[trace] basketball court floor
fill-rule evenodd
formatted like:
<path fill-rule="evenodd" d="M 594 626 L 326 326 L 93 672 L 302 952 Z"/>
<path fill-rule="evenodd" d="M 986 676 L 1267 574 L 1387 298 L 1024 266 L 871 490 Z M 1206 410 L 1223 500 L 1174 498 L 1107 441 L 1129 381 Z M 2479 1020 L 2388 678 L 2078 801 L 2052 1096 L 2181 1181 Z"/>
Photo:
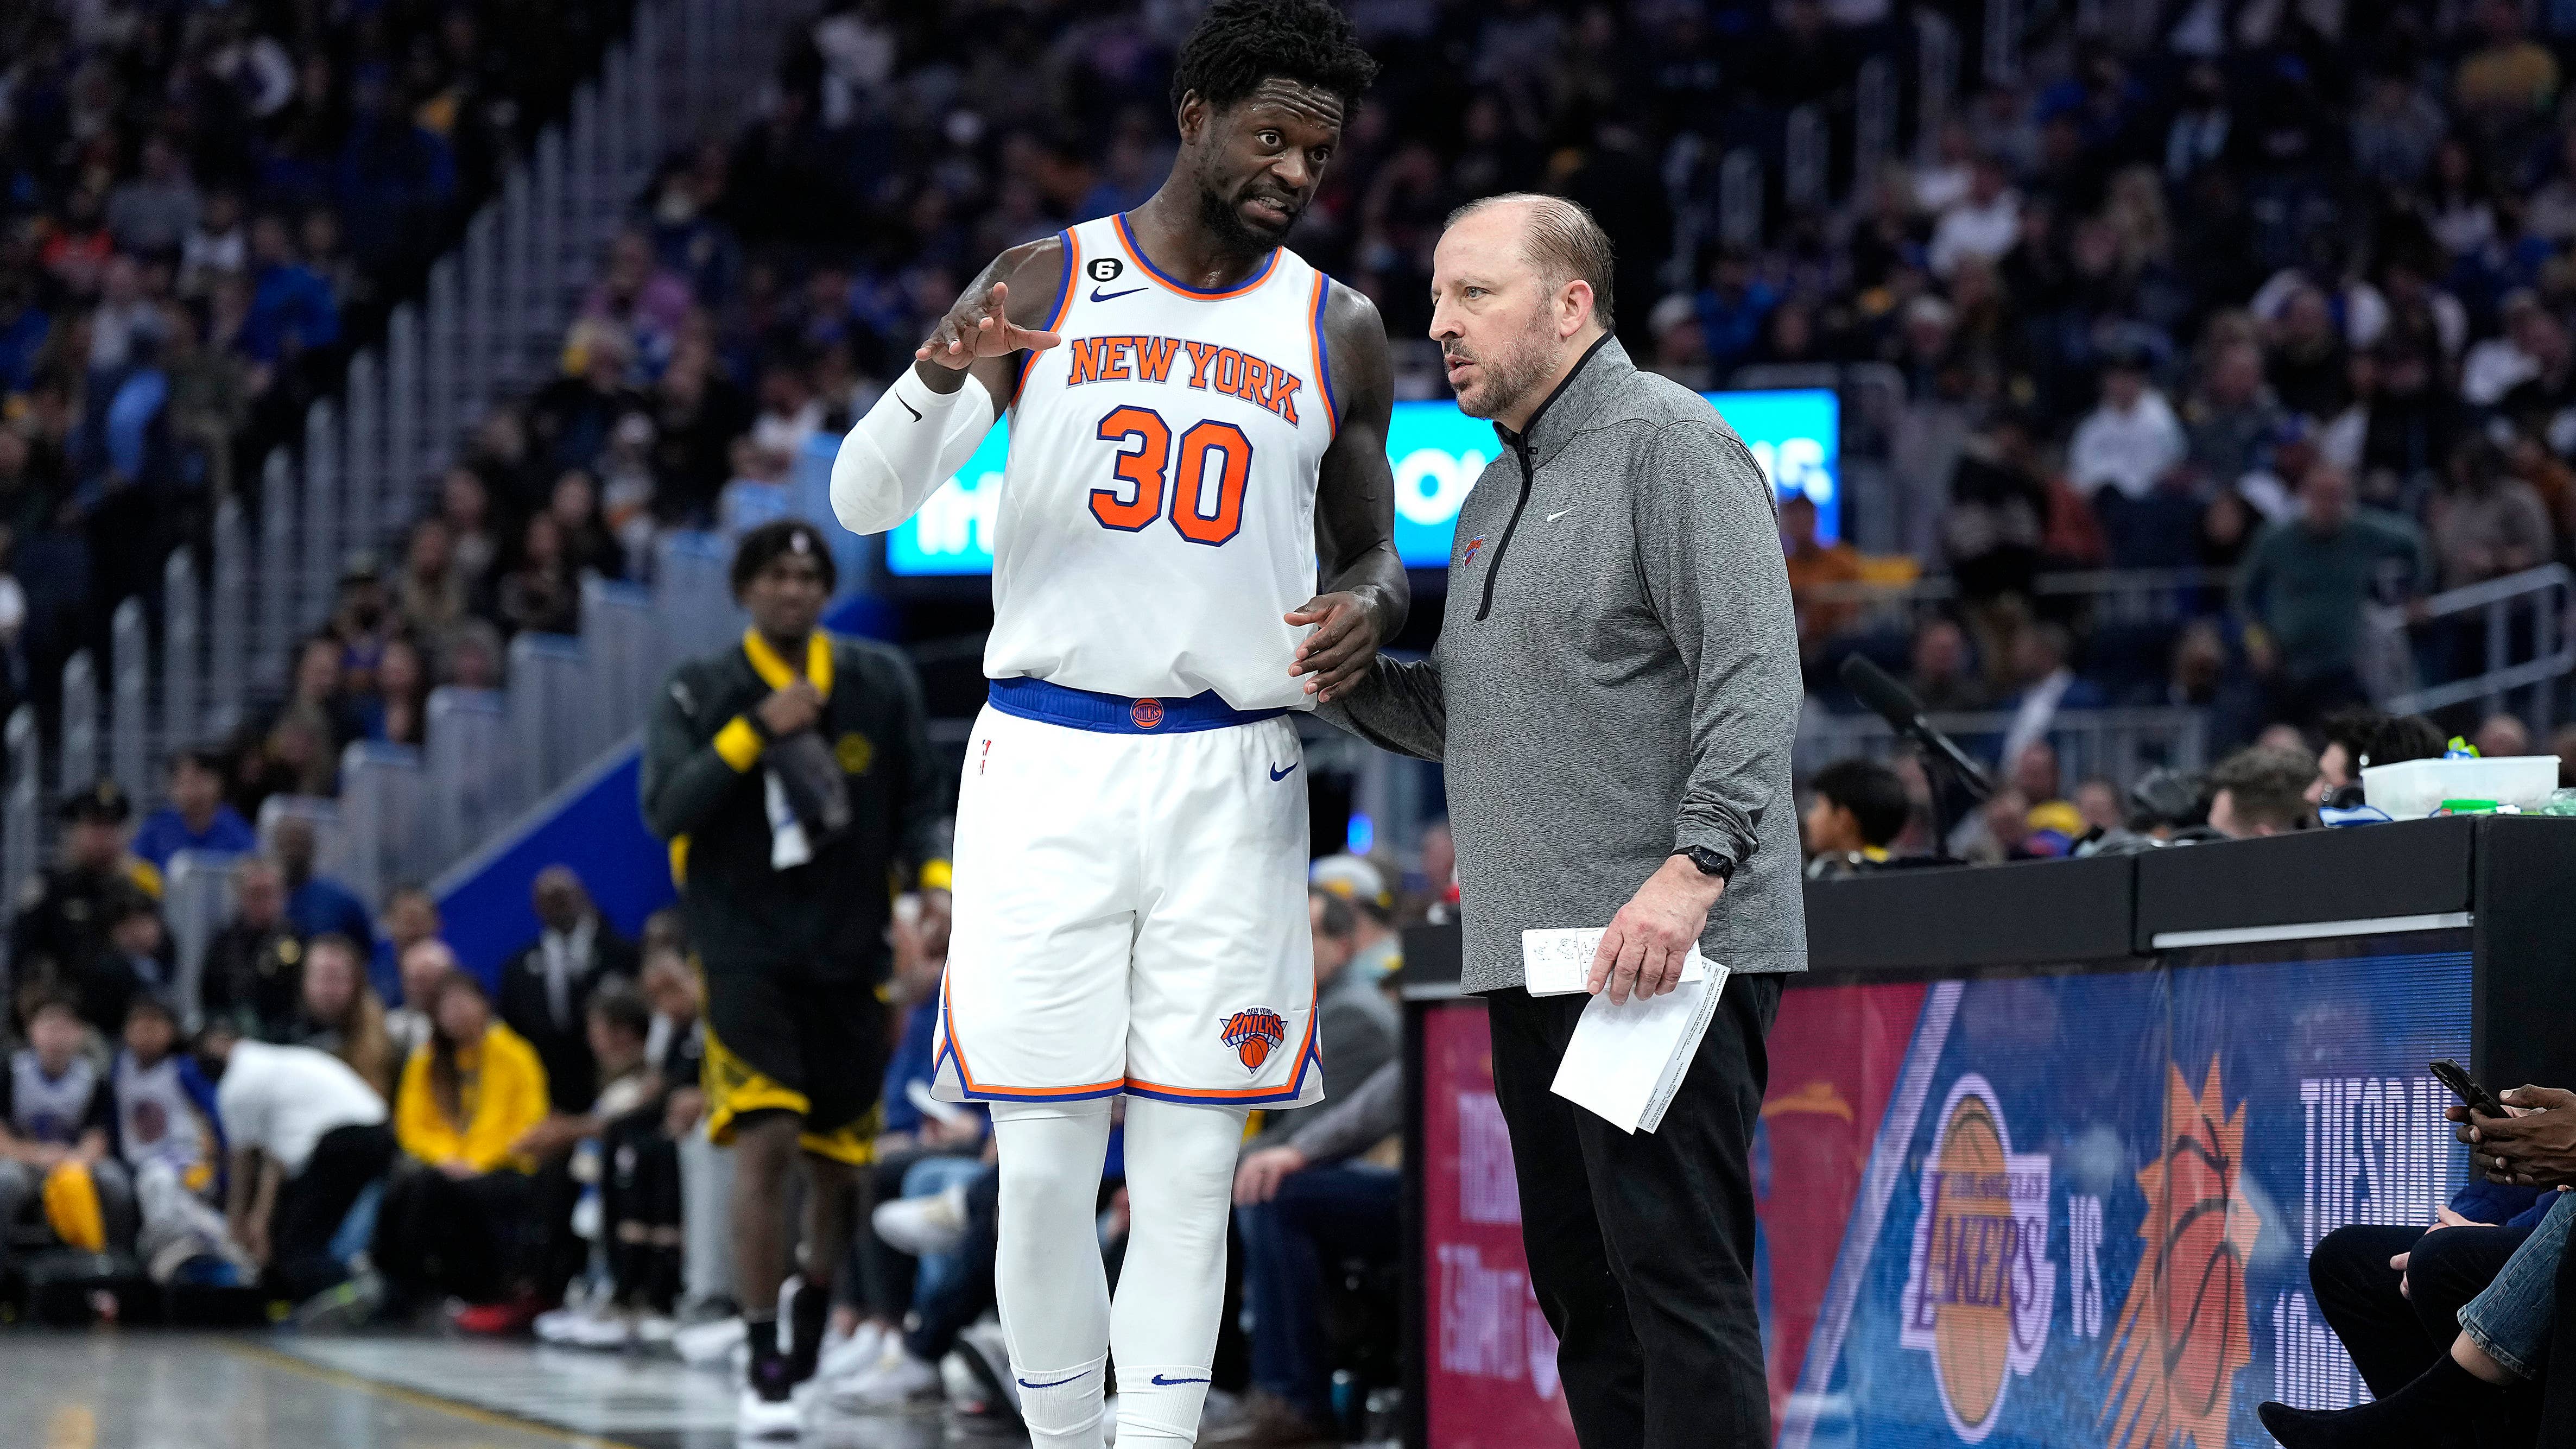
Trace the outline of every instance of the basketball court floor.
<path fill-rule="evenodd" d="M 29 1449 L 731 1449 L 734 1400 L 730 1378 L 659 1359 L 555 1351 L 532 1346 L 424 1338 L 302 1338 L 286 1334 L 191 1334 L 104 1330 L 84 1333 L 0 1332 L 0 1444 Z M 831 1419 L 800 1442 L 809 1449 L 1021 1449 L 1026 1439 L 971 1432 L 926 1408 L 905 1417 Z"/>

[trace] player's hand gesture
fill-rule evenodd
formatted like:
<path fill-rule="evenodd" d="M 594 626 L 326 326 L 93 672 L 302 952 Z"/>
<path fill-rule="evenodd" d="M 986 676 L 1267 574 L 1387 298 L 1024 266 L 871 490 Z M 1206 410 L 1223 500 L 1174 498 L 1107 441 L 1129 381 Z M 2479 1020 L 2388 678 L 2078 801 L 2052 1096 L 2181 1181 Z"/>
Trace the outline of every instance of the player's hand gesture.
<path fill-rule="evenodd" d="M 1318 596 L 1283 617 L 1292 626 L 1319 625 L 1298 647 L 1289 670 L 1291 676 L 1311 675 L 1304 688 L 1321 702 L 1329 702 L 1345 694 L 1365 676 L 1381 640 L 1378 617 L 1356 593 L 1338 592 Z"/>
<path fill-rule="evenodd" d="M 798 679 L 770 694 L 756 709 L 772 739 L 782 739 L 811 727 L 820 716 L 823 705 L 822 695 L 809 680 Z"/>
<path fill-rule="evenodd" d="M 915 359 L 962 372 L 980 358 L 997 357 L 1020 351 L 1041 351 L 1060 344 L 1060 334 L 1018 326 L 1010 321 L 1005 310 L 1009 294 L 1007 283 L 994 282 L 979 298 L 971 293 L 961 298 L 916 352 Z"/>

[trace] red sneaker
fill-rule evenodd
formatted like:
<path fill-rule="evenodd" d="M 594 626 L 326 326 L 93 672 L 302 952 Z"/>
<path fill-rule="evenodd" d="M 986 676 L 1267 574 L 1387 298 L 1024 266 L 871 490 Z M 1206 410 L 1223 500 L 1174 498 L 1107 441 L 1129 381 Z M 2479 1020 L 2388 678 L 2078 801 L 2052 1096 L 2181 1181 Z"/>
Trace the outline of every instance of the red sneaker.
<path fill-rule="evenodd" d="M 463 1307 L 454 1312 L 452 1321 L 460 1331 L 480 1336 L 520 1336 L 529 1333 L 534 1320 L 546 1307 L 534 1295 L 520 1295 L 501 1302 Z"/>

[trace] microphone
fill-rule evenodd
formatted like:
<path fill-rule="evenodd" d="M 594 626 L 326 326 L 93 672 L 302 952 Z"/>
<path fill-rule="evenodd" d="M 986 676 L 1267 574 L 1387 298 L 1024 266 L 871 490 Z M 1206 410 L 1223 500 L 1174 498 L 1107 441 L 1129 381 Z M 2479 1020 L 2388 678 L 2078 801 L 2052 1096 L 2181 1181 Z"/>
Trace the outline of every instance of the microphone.
<path fill-rule="evenodd" d="M 1947 764 L 1970 795 L 1981 801 L 1992 796 L 1995 788 L 1983 769 L 1948 736 L 1928 723 L 1919 700 L 1897 680 L 1867 658 L 1856 654 L 1847 657 L 1838 671 L 1841 681 L 1865 706 L 1885 720 L 1900 736 L 1909 738 Z"/>

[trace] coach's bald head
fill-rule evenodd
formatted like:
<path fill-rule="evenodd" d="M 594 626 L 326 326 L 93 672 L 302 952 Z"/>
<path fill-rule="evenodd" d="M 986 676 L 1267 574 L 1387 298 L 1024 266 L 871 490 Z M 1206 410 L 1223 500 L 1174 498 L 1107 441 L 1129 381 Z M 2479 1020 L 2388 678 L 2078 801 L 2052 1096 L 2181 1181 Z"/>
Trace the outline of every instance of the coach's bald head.
<path fill-rule="evenodd" d="M 1432 339 L 1441 344 L 1449 381 L 1463 411 L 1518 432 L 1559 383 L 1612 325 L 1613 257 L 1609 239 L 1585 207 L 1563 198 L 1516 192 L 1469 203 L 1451 214 L 1434 256 Z"/>

